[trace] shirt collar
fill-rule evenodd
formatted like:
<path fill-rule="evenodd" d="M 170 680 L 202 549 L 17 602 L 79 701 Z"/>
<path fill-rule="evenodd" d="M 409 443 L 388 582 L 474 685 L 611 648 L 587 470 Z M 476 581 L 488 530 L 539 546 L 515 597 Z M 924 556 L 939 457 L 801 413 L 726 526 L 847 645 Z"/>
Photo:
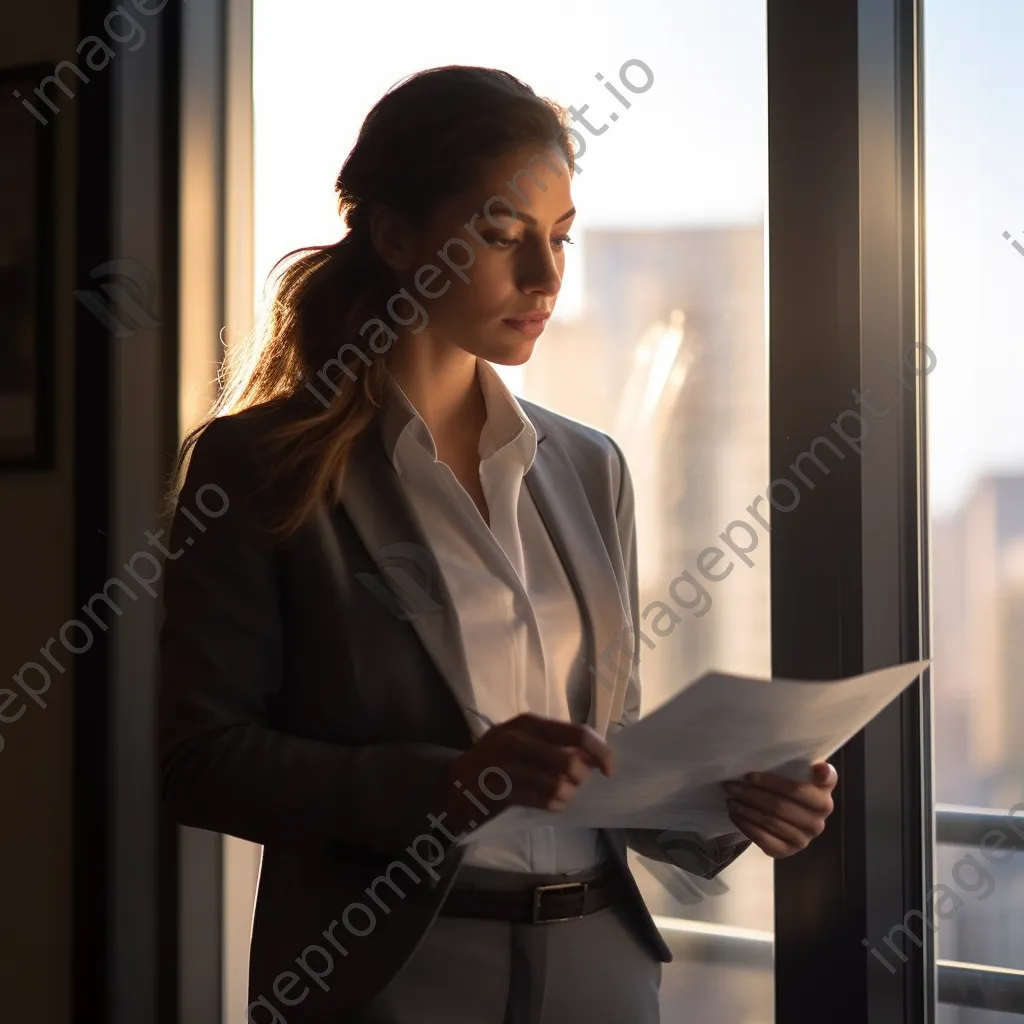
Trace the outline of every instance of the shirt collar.
<path fill-rule="evenodd" d="M 484 359 L 477 357 L 477 377 L 483 394 L 487 416 L 481 435 L 478 450 L 482 460 L 502 453 L 522 464 L 524 474 L 529 471 L 536 457 L 538 435 L 534 425 L 492 365 Z M 427 426 L 411 401 L 390 372 L 386 370 L 386 387 L 381 413 L 381 433 L 387 455 L 396 472 L 401 473 L 398 450 L 403 437 L 409 433 L 436 462 L 436 446 Z"/>

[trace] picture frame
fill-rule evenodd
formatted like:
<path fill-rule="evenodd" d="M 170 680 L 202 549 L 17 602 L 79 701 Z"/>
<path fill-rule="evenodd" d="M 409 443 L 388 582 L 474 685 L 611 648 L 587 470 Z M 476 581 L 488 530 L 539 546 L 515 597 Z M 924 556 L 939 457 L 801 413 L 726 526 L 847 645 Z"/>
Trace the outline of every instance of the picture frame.
<path fill-rule="evenodd" d="M 49 470 L 55 467 L 55 296 L 54 279 L 55 239 L 55 126 L 51 120 L 44 124 L 22 102 L 49 72 L 44 65 L 28 65 L 0 70 L 0 298 L 0 469 L 8 472 Z"/>

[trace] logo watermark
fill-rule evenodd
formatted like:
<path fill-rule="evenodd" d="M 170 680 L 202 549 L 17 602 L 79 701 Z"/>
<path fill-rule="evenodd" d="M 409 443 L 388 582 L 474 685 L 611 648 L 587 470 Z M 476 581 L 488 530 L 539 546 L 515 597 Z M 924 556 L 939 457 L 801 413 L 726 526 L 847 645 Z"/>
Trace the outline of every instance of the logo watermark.
<path fill-rule="evenodd" d="M 98 265 L 91 270 L 89 276 L 95 280 L 107 277 L 107 281 L 92 289 L 76 289 L 72 294 L 84 306 L 117 337 L 131 337 L 139 329 L 152 330 L 161 326 L 162 322 L 151 309 L 154 287 L 153 277 L 144 265 L 131 258 L 118 258 Z"/>

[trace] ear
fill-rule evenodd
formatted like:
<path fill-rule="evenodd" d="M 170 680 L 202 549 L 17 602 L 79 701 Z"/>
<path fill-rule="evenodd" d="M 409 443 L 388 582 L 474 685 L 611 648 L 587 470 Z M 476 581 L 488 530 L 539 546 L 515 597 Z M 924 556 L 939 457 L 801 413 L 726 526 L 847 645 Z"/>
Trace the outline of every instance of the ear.
<path fill-rule="evenodd" d="M 379 206 L 373 210 L 370 220 L 370 233 L 372 244 L 379 255 L 392 270 L 400 272 L 410 270 L 415 259 L 414 246 L 415 235 L 405 219 L 387 207 Z"/>

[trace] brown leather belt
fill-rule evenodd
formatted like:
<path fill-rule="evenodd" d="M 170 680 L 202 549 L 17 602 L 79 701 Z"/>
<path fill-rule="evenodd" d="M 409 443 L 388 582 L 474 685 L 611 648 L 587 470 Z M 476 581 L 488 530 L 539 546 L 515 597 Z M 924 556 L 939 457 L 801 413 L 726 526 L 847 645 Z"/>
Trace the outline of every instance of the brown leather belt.
<path fill-rule="evenodd" d="M 460 886 L 457 879 L 439 911 L 441 916 L 488 919 L 531 924 L 551 923 L 578 919 L 602 909 L 613 903 L 614 893 L 611 874 L 606 871 L 579 881 L 562 881 L 514 889 L 489 889 L 478 886 Z M 528 875 L 522 881 L 528 882 Z"/>

